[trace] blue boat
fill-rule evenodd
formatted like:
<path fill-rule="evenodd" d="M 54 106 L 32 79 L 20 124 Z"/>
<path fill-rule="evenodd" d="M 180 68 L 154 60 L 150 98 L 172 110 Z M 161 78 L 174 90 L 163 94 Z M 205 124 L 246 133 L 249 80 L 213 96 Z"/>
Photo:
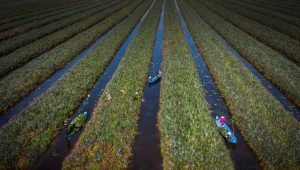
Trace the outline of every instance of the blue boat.
<path fill-rule="evenodd" d="M 220 120 L 219 116 L 216 116 L 216 124 L 218 129 L 222 135 L 229 143 L 233 144 L 237 144 L 237 139 L 234 134 L 233 132 L 226 123 L 221 124 L 220 121 Z"/>
<path fill-rule="evenodd" d="M 151 75 L 148 79 L 148 83 L 150 84 L 154 84 L 159 81 L 159 80 L 161 77 L 161 72 L 158 72 L 160 73 L 156 76 L 152 78 Z"/>

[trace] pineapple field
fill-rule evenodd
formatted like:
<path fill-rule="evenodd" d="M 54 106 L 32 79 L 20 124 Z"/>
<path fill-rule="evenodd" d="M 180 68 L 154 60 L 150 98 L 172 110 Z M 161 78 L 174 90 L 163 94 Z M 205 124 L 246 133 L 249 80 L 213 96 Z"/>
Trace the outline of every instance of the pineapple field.
<path fill-rule="evenodd" d="M 300 3 L 296 0 L 157 0 L 1 0 L 0 14 L 0 170 L 13 169 L 220 169 L 300 169 Z"/>

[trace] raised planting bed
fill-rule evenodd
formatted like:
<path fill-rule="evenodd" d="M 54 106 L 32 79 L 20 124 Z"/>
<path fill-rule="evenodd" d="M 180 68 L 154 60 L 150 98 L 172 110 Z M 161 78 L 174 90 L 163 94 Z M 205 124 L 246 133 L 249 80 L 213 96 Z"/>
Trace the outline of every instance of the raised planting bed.
<path fill-rule="evenodd" d="M 85 19 L 74 23 L 60 30 L 56 30 L 55 26 L 60 26 L 60 24 L 67 24 L 68 22 L 64 22 L 54 23 L 39 29 L 34 30 L 20 36 L 21 39 L 16 38 L 14 42 L 12 39 L 11 45 L 7 44 L 3 43 L 4 44 L 3 48 L 8 47 L 12 47 L 12 49 L 22 47 L 0 58 L 0 76 L 4 76 L 10 72 L 25 64 L 29 61 L 50 50 L 54 47 L 64 42 L 78 34 L 86 30 L 100 22 L 107 17 L 111 15 L 129 3 L 129 0 L 119 3 L 122 1 L 113 2 L 112 4 L 104 5 L 101 9 L 100 7 L 100 12 L 90 16 L 80 18 L 80 16 L 74 16 L 78 19 Z M 24 43 L 25 47 L 21 44 Z M 55 33 L 50 33 L 53 31 Z"/>
<path fill-rule="evenodd" d="M 243 7 L 233 3 L 229 3 L 225 1 L 216 0 L 215 2 L 222 5 L 223 6 L 228 9 L 236 12 L 246 17 L 254 20 L 260 23 L 278 31 L 291 37 L 299 41 L 300 41 L 300 30 L 299 28 L 295 26 L 285 22 L 278 19 L 272 18 L 272 17 L 261 14 L 258 13 L 252 10 L 245 7 Z"/>
<path fill-rule="evenodd" d="M 295 3 L 286 1 L 273 1 L 264 0 L 260 1 L 261 3 L 266 4 L 273 6 L 275 6 L 289 9 L 297 11 L 300 9 L 300 4 L 296 2 Z"/>
<path fill-rule="evenodd" d="M 198 14 L 207 22 L 222 36 L 245 58 L 252 64 L 268 79 L 273 83 L 281 90 L 282 90 L 287 97 L 292 100 L 295 105 L 300 106 L 300 91 L 296 84 L 300 84 L 300 77 L 298 76 L 300 72 L 300 68 L 289 60 L 287 59 L 279 53 L 268 47 L 254 38 L 245 33 L 225 20 L 220 17 L 204 6 L 199 4 L 195 1 L 187 1 L 193 6 L 194 6 Z"/>
<path fill-rule="evenodd" d="M 17 102 L 27 95 L 33 90 L 42 82 L 46 79 L 57 70 L 61 68 L 69 62 L 92 43 L 95 40 L 111 28 L 129 15 L 130 11 L 134 10 L 142 1 L 137 1 L 122 8 L 122 6 L 116 6 L 116 8 L 122 9 L 83 32 L 75 36 L 71 39 L 49 51 L 50 52 L 45 53 L 38 58 L 25 65 L 25 66 L 15 71 L 4 78 L 0 83 L 0 93 L 2 97 L 0 100 L 0 113 L 2 113 Z M 130 0 L 123 2 L 126 3 L 130 2 Z M 116 9 L 109 13 L 116 11 Z"/>
<path fill-rule="evenodd" d="M 158 124 L 161 134 L 161 145 L 163 160 L 163 167 L 166 169 L 217 169 L 221 167 L 224 169 L 233 169 L 233 165 L 225 145 L 214 124 L 214 120 L 211 116 L 209 108 L 205 98 L 204 90 L 200 83 L 199 76 L 192 57 L 184 37 L 180 21 L 177 15 L 173 0 L 167 0 L 166 6 L 165 27 L 163 51 L 163 59 L 162 68 L 163 76 L 161 82 L 159 122 Z"/>
<path fill-rule="evenodd" d="M 26 18 L 19 20 L 3 24 L 0 25 L 0 40 L 9 39 L 7 38 L 13 37 L 16 35 L 24 33 L 32 29 L 37 28 L 51 22 L 58 21 L 56 20 L 62 19 L 73 14 L 77 11 L 82 11 L 85 9 L 93 7 L 93 5 L 101 4 L 103 2 L 98 2 L 94 1 L 89 3 L 84 3 L 60 9 L 47 13 L 31 17 Z"/>
<path fill-rule="evenodd" d="M 268 9 L 249 3 L 249 1 L 244 1 L 230 0 L 226 0 L 227 3 L 230 3 L 237 4 L 251 10 L 256 11 L 254 12 L 269 16 L 273 18 L 275 18 L 293 25 L 300 27 L 300 18 L 295 17 L 284 14 Z"/>
<path fill-rule="evenodd" d="M 270 9 L 270 10 L 274 11 L 291 16 L 298 17 L 299 19 L 300 15 L 300 11 L 299 13 L 300 8 L 296 9 L 290 8 L 286 6 L 284 7 L 285 6 L 280 6 L 272 4 L 266 3 L 262 1 L 252 0 L 254 1 L 248 1 L 248 3 L 253 4 L 253 5 L 262 7 L 266 9 Z M 285 2 L 276 2 L 282 4 Z M 292 5 L 289 7 L 293 7 Z M 271 0 L 270 2 L 272 2 Z"/>
<path fill-rule="evenodd" d="M 300 132 L 300 126 L 298 121 L 292 116 L 290 112 L 286 111 L 276 99 L 266 90 L 260 82 L 238 59 L 222 42 L 207 23 L 198 16 L 196 12 L 190 7 L 188 7 L 180 0 L 183 12 L 190 30 L 195 40 L 197 45 L 203 56 L 211 73 L 214 78 L 221 93 L 229 108 L 235 123 L 244 137 L 246 141 L 258 157 L 258 159 L 265 169 L 284 168 L 291 169 L 299 166 L 299 155 L 297 150 L 300 146 L 299 138 Z M 194 3 L 193 7 L 200 11 L 200 9 Z"/>
<path fill-rule="evenodd" d="M 281 33 L 263 25 L 262 25 L 255 21 L 242 16 L 221 6 L 216 4 L 217 3 L 212 2 L 206 3 L 209 1 L 205 0 L 200 0 L 197 2 L 201 2 L 202 5 L 204 5 L 226 20 L 247 33 L 256 38 L 263 43 L 282 53 L 297 64 L 300 64 L 300 42 L 289 37 Z"/>
<path fill-rule="evenodd" d="M 98 12 L 99 12 L 99 8 L 103 10 L 102 6 L 106 6 L 110 3 L 103 1 L 105 2 L 91 4 L 87 6 L 84 6 L 76 10 L 72 10 L 68 12 L 57 14 L 57 17 L 61 15 L 63 17 L 57 20 L 47 22 L 38 20 L 34 22 L 31 22 L 27 24 L 11 28 L 7 30 L 0 33 L 0 39 L 1 43 L 0 44 L 1 48 L 0 54 L 3 55 L 7 54 L 12 51 L 29 43 L 43 36 L 47 35 L 64 27 L 72 24 L 83 19 L 82 17 L 85 16 L 87 17 Z M 28 29 L 28 25 L 35 28 Z M 39 24 L 39 22 L 43 22 L 43 24 Z M 42 35 L 41 30 L 44 30 Z M 46 27 L 49 30 L 45 30 Z M 115 0 L 111 2 L 116 2 Z"/>
<path fill-rule="evenodd" d="M 1 10 L 1 16 L 0 24 L 3 24 L 32 17 L 35 18 L 35 17 L 39 18 L 40 17 L 36 15 L 41 15 L 65 8 L 66 8 L 78 5 L 84 5 L 84 4 L 93 2 L 93 0 L 82 1 L 80 0 L 79 1 L 75 0 L 70 0 L 72 1 L 54 1 L 43 3 L 39 3 L 38 5 L 32 6 L 29 8 L 26 7 L 26 5 L 22 5 L 21 10 L 20 8 L 15 6 Z"/>
<path fill-rule="evenodd" d="M 132 154 L 132 147 L 136 133 L 137 135 L 137 121 L 141 102 L 143 95 L 143 89 L 144 85 L 147 80 L 147 75 L 150 62 L 151 62 L 152 50 L 155 38 L 155 33 L 158 23 L 162 5 L 162 1 L 155 1 L 155 3 L 150 11 L 148 15 L 142 23 L 139 31 L 128 48 L 111 80 L 107 83 L 105 90 L 93 112 L 93 115 L 91 119 L 88 123 L 78 141 L 68 157 L 65 160 L 63 165 L 65 169 L 72 169 L 76 167 L 82 167 L 100 169 L 121 169 L 128 168 L 129 160 Z M 109 101 L 108 95 L 112 97 Z"/>
<path fill-rule="evenodd" d="M 106 67 L 112 59 L 114 55 L 133 27 L 142 16 L 150 5 L 151 1 L 147 1 L 139 7 L 116 28 L 113 33 L 108 36 L 90 53 L 84 58 L 74 65 L 69 72 L 68 72 L 46 92 L 19 114 L 12 119 L 5 126 L 0 129 L 0 135 L 1 139 L 0 144 L 0 164 L 2 169 L 20 168 L 25 169 L 31 166 L 43 153 L 52 142 L 63 127 L 64 120 L 71 116 L 83 98 L 92 87 L 94 83 L 104 71 Z M 131 9 L 126 9 L 126 11 L 130 13 Z M 142 2 L 137 1 L 134 3 L 138 4 Z"/>
<path fill-rule="evenodd" d="M 34 29 L 30 31 L 20 35 L 12 38 L 5 41 L 0 42 L 0 52 L 3 56 L 6 55 L 11 55 L 8 53 L 12 52 L 17 49 L 25 46 L 35 41 L 51 34 L 57 31 L 62 31 L 62 29 L 65 29 L 72 25 L 76 25 L 76 23 L 85 23 L 81 20 L 85 20 L 94 16 L 98 14 L 98 15 L 109 8 L 113 5 L 116 5 L 118 1 L 114 1 L 110 3 L 105 2 L 101 3 L 96 6 L 90 7 L 91 9 L 70 16 L 58 21 L 52 22 L 39 28 Z M 63 37 L 62 40 L 64 40 Z"/>

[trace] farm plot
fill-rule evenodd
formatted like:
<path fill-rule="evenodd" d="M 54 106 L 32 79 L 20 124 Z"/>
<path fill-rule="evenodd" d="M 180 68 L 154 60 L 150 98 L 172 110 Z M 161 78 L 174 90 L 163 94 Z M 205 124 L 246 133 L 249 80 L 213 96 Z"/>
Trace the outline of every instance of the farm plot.
<path fill-rule="evenodd" d="M 255 1 L 249 1 L 247 2 L 255 5 L 260 6 L 264 8 L 279 12 L 285 14 L 292 16 L 298 17 L 299 19 L 300 15 L 299 8 L 297 9 L 290 8 L 294 6 L 290 5 L 289 7 L 278 6 L 271 4 L 266 3 L 259 1 L 253 0 Z"/>
<path fill-rule="evenodd" d="M 53 49 L 27 64 L 23 67 L 17 70 L 10 74 L 6 77 L 0 82 L 0 89 L 2 89 L 0 93 L 3 97 L 1 99 L 1 105 L 0 109 L 2 113 L 6 110 L 31 92 L 34 88 L 58 69 L 62 67 L 75 57 L 82 51 L 86 48 L 96 39 L 102 34 L 118 23 L 128 15 L 130 11 L 134 10 L 142 1 L 136 1 L 131 3 L 109 17 L 85 31 L 77 35 L 71 39 Z M 32 72 L 32 70 L 39 70 L 36 72 Z M 19 82 L 17 86 L 16 82 Z"/>
<path fill-rule="evenodd" d="M 269 46 L 277 50 L 286 55 L 290 59 L 296 62 L 294 63 L 300 64 L 300 42 L 293 39 L 270 28 L 264 26 L 254 21 L 244 17 L 234 12 L 224 8 L 217 4 L 213 2 L 207 3 L 209 1 L 205 0 L 199 0 L 199 2 L 207 7 L 226 20 L 259 40 Z"/>
<path fill-rule="evenodd" d="M 262 0 L 261 3 L 262 3 L 274 6 L 288 8 L 288 9 L 292 9 L 296 10 L 300 9 L 300 4 L 294 2 L 293 4 L 293 2 L 283 1 L 270 1 Z"/>
<path fill-rule="evenodd" d="M 300 106 L 300 92 L 297 84 L 300 84 L 300 77 L 298 76 L 300 72 L 300 68 L 289 60 L 276 51 L 268 47 L 254 38 L 250 36 L 214 13 L 203 5 L 201 5 L 195 1 L 186 1 L 195 6 L 196 6 L 198 14 L 207 22 L 219 33 L 244 57 L 252 64 L 267 78 L 283 91 L 289 99 L 295 103 L 295 105 Z"/>
<path fill-rule="evenodd" d="M 82 113 L 83 110 L 90 114 L 88 114 L 87 122 L 91 118 L 91 114 L 95 106 L 103 93 L 105 88 L 107 84 L 110 80 L 117 68 L 122 58 L 131 42 L 134 38 L 136 34 L 140 29 L 141 23 L 148 14 L 154 3 L 148 8 L 148 9 L 140 21 L 136 25 L 117 52 L 116 53 L 113 59 L 110 63 L 106 68 L 104 73 L 102 74 L 92 88 L 81 102 L 80 106 L 76 110 L 75 115 L 70 118 L 72 119 Z M 55 140 L 53 144 L 47 151 L 40 160 L 38 164 L 38 168 L 46 167 L 50 159 L 52 165 L 53 164 L 58 165 L 60 169 L 64 159 L 69 153 L 69 152 L 73 147 L 77 141 L 79 136 L 80 136 L 82 131 L 79 131 L 73 138 L 69 140 L 71 146 L 65 151 L 63 151 L 59 148 L 63 147 L 67 147 L 60 142 L 65 140 L 65 130 L 62 130 Z M 55 152 L 62 156 L 58 160 L 51 154 Z"/>
<path fill-rule="evenodd" d="M 136 169 L 147 166 L 150 169 L 162 169 L 162 160 L 160 144 L 160 139 L 159 130 L 157 126 L 157 116 L 159 109 L 160 99 L 159 101 L 160 93 L 160 80 L 159 78 L 155 84 L 151 84 L 147 81 L 144 86 L 143 93 L 143 98 L 141 102 L 140 107 L 139 115 L 137 123 L 137 134 L 135 137 L 134 142 L 132 146 L 132 153 L 131 160 L 128 167 L 132 169 Z M 153 47 L 152 54 L 151 63 L 149 67 L 148 74 L 149 77 L 156 77 L 161 75 L 162 51 L 164 28 L 165 4 L 166 1 L 164 0 L 160 16 L 160 18 L 155 37 L 155 42 Z"/>
<path fill-rule="evenodd" d="M 20 7 L 13 6 L 13 10 L 8 8 L 2 9 L 1 11 L 1 15 L 0 24 L 2 24 L 7 23 L 26 18 L 33 17 L 37 15 L 46 13 L 61 9 L 72 6 L 82 4 L 83 4 L 87 1 L 81 1 L 73 0 L 75 1 L 70 0 L 72 1 L 51 1 L 50 3 L 46 3 L 44 4 L 38 3 L 38 5 L 30 6 L 30 8 L 27 8 L 23 5 L 19 8 Z M 24 6 L 27 9 L 20 9 L 23 8 L 24 8 Z M 86 2 L 89 3 L 89 2 L 90 1 Z"/>
<path fill-rule="evenodd" d="M 279 13 L 275 11 L 270 10 L 259 6 L 247 3 L 248 1 L 247 2 L 243 2 L 234 0 L 226 0 L 227 3 L 230 3 L 235 4 L 248 9 L 256 12 L 257 13 L 261 14 L 274 18 L 278 19 L 284 22 L 286 22 L 292 25 L 294 25 L 298 27 L 300 27 L 300 18 L 295 17 L 284 14 Z"/>
<path fill-rule="evenodd" d="M 273 169 L 300 169 L 300 88 L 300 31 L 300 18 L 278 10 L 295 11 L 299 6 L 295 0 L 280 1 L 256 0 L 251 2 L 234 0 L 67 0 L 60 1 L 27 0 L 2 0 L 4 5 L 13 11 L 0 17 L 0 31 L 3 27 L 0 48 L 0 169 L 144 169 Z M 216 115 L 227 117 L 226 123 L 237 138 L 237 144 L 232 144 L 227 135 L 216 126 Z M 84 112 L 88 112 L 86 120 L 74 135 L 68 137 L 68 124 Z M 155 84 L 151 84 L 149 78 L 157 75 L 162 71 L 159 81 Z M 4 32 L 24 26 L 24 32 L 13 32 L 9 35 Z"/>
<path fill-rule="evenodd" d="M 47 24 L 64 18 L 83 11 L 98 5 L 99 4 L 103 3 L 104 2 L 96 3 L 89 3 L 84 5 L 84 4 L 73 7 L 66 8 L 59 10 L 54 11 L 50 13 L 46 13 L 45 15 L 40 15 L 35 18 L 31 17 L 26 19 L 16 21 L 1 25 L 0 26 L 0 32 L 1 30 L 0 36 L 0 40 L 2 40 L 7 39 L 26 32 L 33 29 Z"/>
<path fill-rule="evenodd" d="M 295 149 L 299 147 L 299 139 L 297 139 L 299 135 L 299 124 L 276 100 L 260 83 L 226 47 L 222 43 L 212 31 L 210 27 L 190 8 L 181 2 L 186 20 L 199 49 L 203 55 L 222 95 L 227 103 L 235 121 L 246 141 L 251 147 L 261 161 L 265 168 L 279 168 L 288 167 L 290 168 L 299 166 L 299 155 Z M 194 5 L 192 7 L 198 7 Z M 188 14 L 186 11 L 190 11 Z"/>
<path fill-rule="evenodd" d="M 85 20 L 77 22 L 60 30 L 49 35 L 46 34 L 51 33 L 52 29 L 56 29 L 55 26 L 61 26 L 61 24 L 66 24 L 66 22 L 62 22 L 54 23 L 39 29 L 33 31 L 2 43 L 2 49 L 8 49 L 12 50 L 20 46 L 20 48 L 9 54 L 1 58 L 0 59 L 1 66 L 0 72 L 0 76 L 3 76 L 9 72 L 23 65 L 29 61 L 39 56 L 39 55 L 73 37 L 77 34 L 85 31 L 110 15 L 121 9 L 125 5 L 126 5 L 130 2 L 127 0 L 122 3 L 118 4 L 118 2 L 106 5 L 100 8 L 100 10 L 104 9 L 103 11 L 90 16 L 85 16 L 85 13 L 82 17 L 78 16 L 75 16 L 76 20 L 84 18 Z M 28 43 L 40 37 L 43 37 L 29 44 Z M 67 23 L 72 19 L 70 18 L 66 19 Z M 116 5 L 112 8 L 105 9 L 114 5 Z M 25 46 L 21 47 L 24 43 Z M 47 35 L 44 37 L 42 36 Z"/>
<path fill-rule="evenodd" d="M 204 89 L 205 93 L 205 97 L 211 111 L 211 115 L 215 120 L 217 116 L 225 116 L 229 120 L 233 120 L 229 110 L 224 101 L 219 91 L 213 78 L 210 73 L 208 68 L 201 54 L 197 48 L 196 44 L 181 13 L 176 0 L 175 0 L 176 9 L 181 22 L 182 27 L 185 39 L 188 45 L 190 50 L 196 67 L 201 81 L 201 84 Z M 228 124 L 234 131 L 235 136 L 238 140 L 239 145 L 232 150 L 229 145 L 227 147 L 230 153 L 230 156 L 233 162 L 235 169 L 242 169 L 246 167 L 250 169 L 260 169 L 259 163 L 256 157 L 249 147 L 247 146 L 243 137 L 235 125 L 233 121 L 228 121 L 232 123 Z"/>
<path fill-rule="evenodd" d="M 113 77 L 107 85 L 105 89 L 107 93 L 103 95 L 94 110 L 93 116 L 85 128 L 78 142 L 70 154 L 64 162 L 64 168 L 69 169 L 76 167 L 86 167 L 99 169 L 112 168 L 127 168 L 129 160 L 131 156 L 131 148 L 137 128 L 137 121 L 140 103 L 141 103 L 143 89 L 146 79 L 151 57 L 151 52 L 155 38 L 155 31 L 158 24 L 162 2 L 163 1 L 153 1 L 155 3 L 147 16 L 142 23 L 141 27 L 135 38 L 133 40 L 122 59 Z M 107 96 L 108 94 L 112 96 L 112 100 L 107 100 Z M 86 150 L 94 150 L 90 153 L 86 152 Z M 109 124 L 104 122 L 112 122 Z M 82 160 L 80 161 L 73 161 L 75 160 Z M 132 75 L 129 77 L 126 75 Z"/>
<path fill-rule="evenodd" d="M 293 38 L 299 41 L 300 41 L 300 29 L 297 27 L 293 25 L 287 23 L 283 21 L 273 18 L 272 17 L 257 13 L 256 12 L 232 3 L 224 2 L 225 1 L 216 0 L 216 3 L 220 4 L 223 6 L 244 16 L 254 20 L 271 28 L 275 29 L 280 32 L 284 34 L 288 35 Z"/>
<path fill-rule="evenodd" d="M 113 34 L 111 34 L 88 55 L 79 62 L 45 93 L 19 114 L 15 117 L 2 128 L 0 130 L 1 141 L 0 149 L 2 153 L 0 154 L 2 167 L 27 167 L 32 165 L 47 148 L 52 141 L 59 132 L 62 127 L 63 121 L 71 115 L 87 92 L 92 86 L 96 79 L 101 75 L 105 68 L 135 24 L 142 16 L 150 5 L 151 1 L 146 1 L 139 7 L 115 29 Z"/>
<path fill-rule="evenodd" d="M 227 150 L 213 124 L 213 119 L 211 118 L 209 109 L 204 96 L 204 91 L 199 82 L 198 74 L 188 48 L 184 40 L 180 22 L 176 12 L 174 2 L 170 0 L 166 5 L 165 29 L 162 71 L 164 75 L 161 82 L 161 110 L 159 113 L 159 127 L 161 134 L 161 144 L 163 160 L 163 166 L 167 169 L 177 168 L 182 169 L 186 168 L 196 169 L 203 167 L 210 169 L 214 169 L 221 165 L 226 169 L 232 169 L 233 165 L 231 161 Z"/>
<path fill-rule="evenodd" d="M 38 28 L 5 41 L 0 42 L 0 53 L 3 55 L 11 55 L 9 53 L 23 46 L 25 47 L 29 44 L 35 41 L 46 37 L 52 33 L 59 32 L 63 30 L 70 29 L 69 27 L 74 27 L 74 32 L 78 31 L 83 30 L 89 26 L 81 26 L 81 24 L 88 23 L 87 21 L 81 21 L 82 19 L 91 20 L 92 17 L 94 22 L 96 22 L 99 17 L 96 16 L 103 15 L 102 13 L 107 13 L 103 11 L 109 11 L 108 8 L 112 5 L 116 5 L 117 1 L 110 3 L 106 4 L 101 6 L 101 5 L 93 10 L 85 11 L 82 13 L 77 14 L 55 22 L 53 22 L 42 27 Z M 63 34 L 59 36 L 62 36 L 61 41 L 65 40 Z M 81 28 L 80 30 L 76 29 L 76 26 Z M 52 44 L 55 45 L 55 43 L 54 39 Z M 34 53 L 36 53 L 40 52 L 38 50 L 34 50 L 37 51 Z M 43 48 L 47 50 L 47 46 Z M 19 52 L 18 50 L 17 53 Z"/>

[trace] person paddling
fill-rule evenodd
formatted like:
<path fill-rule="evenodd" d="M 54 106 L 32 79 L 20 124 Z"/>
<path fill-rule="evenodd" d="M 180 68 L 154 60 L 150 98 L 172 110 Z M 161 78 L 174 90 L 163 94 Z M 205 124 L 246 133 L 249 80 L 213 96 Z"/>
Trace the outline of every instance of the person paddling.
<path fill-rule="evenodd" d="M 223 115 L 222 117 L 221 115 L 220 120 L 221 125 L 225 125 L 223 124 L 227 121 L 225 117 Z"/>
<path fill-rule="evenodd" d="M 153 77 L 149 76 L 148 81 L 149 84 L 153 84 L 157 82 L 158 82 L 162 75 L 162 73 L 163 72 L 159 71 L 159 74 L 156 76 L 152 78 Z"/>
<path fill-rule="evenodd" d="M 227 121 L 226 117 L 222 116 L 220 118 L 220 122 L 222 126 L 227 122 Z M 225 136 L 227 137 L 225 138 L 230 138 L 231 136 L 231 132 L 228 131 Z"/>

